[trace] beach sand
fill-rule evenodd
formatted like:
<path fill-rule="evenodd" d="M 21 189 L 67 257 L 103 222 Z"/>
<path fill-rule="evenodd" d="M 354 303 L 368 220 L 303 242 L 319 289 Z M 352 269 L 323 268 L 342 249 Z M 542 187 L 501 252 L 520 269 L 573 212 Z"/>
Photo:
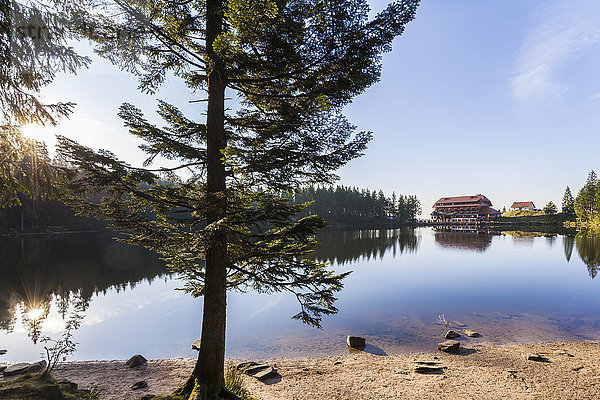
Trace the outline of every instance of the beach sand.
<path fill-rule="evenodd" d="M 555 343 L 511 344 L 498 346 L 491 344 L 472 345 L 465 343 L 458 354 L 450 354 L 439 352 L 403 354 L 384 356 L 362 353 L 320 358 L 291 358 L 252 360 L 274 365 L 281 375 L 281 381 L 268 385 L 246 376 L 247 387 L 259 398 L 265 400 L 322 400 L 445 399 L 600 399 L 600 346 L 598 342 L 561 342 Z M 77 383 L 83 388 L 99 391 L 101 400 L 128 400 L 138 399 L 147 394 L 168 394 L 182 384 L 192 370 L 195 359 L 173 359 L 151 360 L 141 368 L 128 368 L 123 361 L 104 361 L 64 362 L 55 369 L 56 378 L 65 378 Z M 446 367 L 441 374 L 419 374 L 414 371 L 416 361 L 433 362 Z M 536 353 L 547 358 L 546 362 L 526 360 L 523 354 Z M 139 380 L 147 380 L 148 388 L 134 391 L 129 387 Z M 229 364 L 247 361 L 228 359 Z"/>

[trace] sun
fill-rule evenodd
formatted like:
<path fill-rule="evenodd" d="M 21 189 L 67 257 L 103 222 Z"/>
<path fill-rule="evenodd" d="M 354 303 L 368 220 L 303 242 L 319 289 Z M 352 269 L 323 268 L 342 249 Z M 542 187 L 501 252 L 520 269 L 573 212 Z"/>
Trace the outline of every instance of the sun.
<path fill-rule="evenodd" d="M 28 137 L 45 143 L 54 142 L 55 140 L 55 127 L 44 126 L 44 125 L 31 124 L 22 126 L 22 131 L 24 135 Z"/>
<path fill-rule="evenodd" d="M 26 312 L 26 316 L 29 320 L 34 321 L 36 321 L 41 318 L 44 314 L 44 310 L 39 308 L 34 308 Z"/>

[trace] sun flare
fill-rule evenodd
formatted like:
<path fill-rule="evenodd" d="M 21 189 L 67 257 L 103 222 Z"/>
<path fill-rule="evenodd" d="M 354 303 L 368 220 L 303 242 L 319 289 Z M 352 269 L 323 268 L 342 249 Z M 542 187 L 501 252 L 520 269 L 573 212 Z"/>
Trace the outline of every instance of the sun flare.
<path fill-rule="evenodd" d="M 54 137 L 53 127 L 44 126 L 42 125 L 33 124 L 31 125 L 26 125 L 22 126 L 22 131 L 24 135 L 33 139 L 40 141 L 46 142 Z"/>
<path fill-rule="evenodd" d="M 27 317 L 30 320 L 35 321 L 41 318 L 44 314 L 44 310 L 39 308 L 34 308 L 25 313 Z"/>

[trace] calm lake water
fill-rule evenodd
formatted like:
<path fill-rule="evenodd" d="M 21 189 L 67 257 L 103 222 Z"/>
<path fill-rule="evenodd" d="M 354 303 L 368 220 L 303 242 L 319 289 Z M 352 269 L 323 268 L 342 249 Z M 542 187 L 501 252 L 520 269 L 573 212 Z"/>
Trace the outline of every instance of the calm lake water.
<path fill-rule="evenodd" d="M 346 280 L 337 305 L 341 312 L 323 319 L 323 330 L 316 330 L 289 318 L 299 310 L 294 297 L 288 294 L 230 293 L 228 301 L 227 357 L 323 356 L 346 353 L 345 336 L 349 334 L 367 337 L 368 351 L 381 354 L 433 350 L 445 331 L 438 318 L 441 313 L 456 327 L 467 326 L 482 333 L 482 337 L 469 341 L 494 343 L 600 339 L 600 278 L 595 279 L 600 262 L 600 238 L 581 236 L 576 237 L 517 232 L 483 233 L 437 231 L 431 228 L 396 230 L 336 231 L 321 234 L 316 258 L 330 261 L 337 271 L 354 271 Z M 0 239 L 0 349 L 9 349 L 0 361 L 33 361 L 39 358 L 44 346 L 39 339 L 44 336 L 59 337 L 70 314 L 76 307 L 84 311 L 84 320 L 73 339 L 80 344 L 71 359 L 125 359 L 138 352 L 150 358 L 195 356 L 189 345 L 199 336 L 203 302 L 177 290 L 184 283 L 168 273 L 161 262 L 149 252 L 112 241 L 108 233 L 26 238 L 22 240 Z"/>

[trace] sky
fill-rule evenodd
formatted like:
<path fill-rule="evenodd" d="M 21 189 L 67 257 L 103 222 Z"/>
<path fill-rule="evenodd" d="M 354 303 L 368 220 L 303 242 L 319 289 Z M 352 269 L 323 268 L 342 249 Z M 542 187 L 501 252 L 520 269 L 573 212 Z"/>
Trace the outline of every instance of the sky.
<path fill-rule="evenodd" d="M 569 185 L 574 195 L 581 188 L 590 170 L 600 171 L 600 8 L 596 0 L 478 0 L 424 0 L 403 35 L 394 41 L 393 50 L 384 56 L 382 79 L 346 107 L 345 114 L 361 130 L 373 132 L 374 138 L 364 156 L 351 162 L 339 171 L 339 184 L 391 193 L 416 195 L 422 203 L 424 217 L 428 216 L 435 201 L 441 197 L 482 193 L 499 209 L 509 208 L 512 202 L 532 200 L 539 209 L 551 200 L 560 207 L 565 187 Z M 139 165 L 144 157 L 116 114 L 121 103 L 130 101 L 150 116 L 154 114 L 157 98 L 176 104 L 189 116 L 202 120 L 202 103 L 188 103 L 201 95 L 192 93 L 176 78 L 170 78 L 155 97 L 138 92 L 136 78 L 94 56 L 86 42 L 76 45 L 81 52 L 92 56 L 93 61 L 89 68 L 74 75 L 59 76 L 43 93 L 47 101 L 68 100 L 78 103 L 74 114 L 57 128 L 26 127 L 25 133 L 47 142 L 52 150 L 56 132 L 94 148 L 107 148 L 134 165 Z M 370 0 L 374 12 L 385 7 L 386 1 Z"/>

